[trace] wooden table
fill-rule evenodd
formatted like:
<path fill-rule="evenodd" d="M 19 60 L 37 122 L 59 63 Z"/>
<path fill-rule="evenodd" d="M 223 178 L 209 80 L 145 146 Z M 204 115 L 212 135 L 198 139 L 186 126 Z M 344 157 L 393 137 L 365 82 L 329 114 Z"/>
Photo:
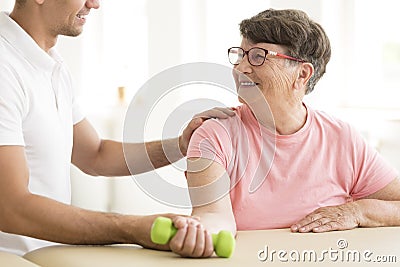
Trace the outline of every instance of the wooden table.
<path fill-rule="evenodd" d="M 242 231 L 238 233 L 235 253 L 231 258 L 227 259 L 215 257 L 204 259 L 194 259 L 182 258 L 171 252 L 157 251 L 146 249 L 133 245 L 103 246 L 56 246 L 39 249 L 27 254 L 23 257 L 41 266 L 55 267 L 88 266 L 102 267 L 107 266 L 142 266 L 146 267 L 157 266 L 191 267 L 202 266 L 242 266 L 246 267 L 255 266 L 281 266 L 291 264 L 299 266 L 398 266 L 400 262 L 400 227 L 392 227 L 390 228 L 380 228 L 358 229 L 317 234 L 313 233 L 302 234 L 298 233 L 292 233 L 287 229 L 255 231 Z"/>

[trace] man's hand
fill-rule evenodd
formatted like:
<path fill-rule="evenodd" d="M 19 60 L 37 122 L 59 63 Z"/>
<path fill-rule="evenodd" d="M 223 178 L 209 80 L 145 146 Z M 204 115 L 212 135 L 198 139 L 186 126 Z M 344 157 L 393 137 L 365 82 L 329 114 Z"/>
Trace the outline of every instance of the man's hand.
<path fill-rule="evenodd" d="M 359 226 L 360 224 L 361 213 L 358 206 L 357 202 L 350 202 L 345 204 L 337 206 L 331 206 L 319 208 L 313 212 L 309 214 L 295 224 L 291 226 L 291 232 L 299 232 L 303 233 L 308 232 L 325 232 L 339 230 L 347 230 L 355 228 Z"/>
<path fill-rule="evenodd" d="M 197 219 L 192 217 L 175 217 L 173 220 L 174 225 L 178 230 L 175 236 L 171 240 L 169 244 L 171 251 L 175 252 L 183 257 L 200 258 L 209 257 L 213 254 L 214 248 L 211 234 L 207 231 Z"/>
<path fill-rule="evenodd" d="M 203 122 L 208 119 L 213 118 L 225 119 L 234 115 L 235 115 L 235 112 L 230 108 L 221 108 L 217 107 L 200 113 L 195 115 L 189 123 L 179 138 L 179 146 L 180 150 L 184 156 L 186 156 L 187 150 L 189 143 L 191 137 L 194 131 L 199 127 L 200 127 Z"/>

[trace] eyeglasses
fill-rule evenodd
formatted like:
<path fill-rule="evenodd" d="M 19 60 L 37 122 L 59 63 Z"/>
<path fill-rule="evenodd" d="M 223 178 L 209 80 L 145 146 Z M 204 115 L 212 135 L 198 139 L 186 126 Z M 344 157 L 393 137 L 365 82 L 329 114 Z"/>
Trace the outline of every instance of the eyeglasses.
<path fill-rule="evenodd" d="M 253 66 L 258 66 L 262 65 L 265 61 L 267 54 L 291 60 L 302 63 L 306 61 L 283 54 L 272 51 L 257 47 L 254 47 L 246 51 L 240 47 L 232 47 L 228 49 L 228 54 L 229 62 L 234 65 L 237 65 L 241 63 L 245 55 L 247 54 L 249 63 Z"/>

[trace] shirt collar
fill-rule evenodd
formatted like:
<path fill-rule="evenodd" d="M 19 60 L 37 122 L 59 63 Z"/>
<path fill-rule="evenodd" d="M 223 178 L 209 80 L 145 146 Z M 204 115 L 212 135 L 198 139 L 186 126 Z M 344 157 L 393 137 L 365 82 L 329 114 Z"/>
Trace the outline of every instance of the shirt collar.
<path fill-rule="evenodd" d="M 31 64 L 35 67 L 42 69 L 46 71 L 51 71 L 56 63 L 62 63 L 62 59 L 58 54 L 55 48 L 50 49 L 49 53 L 47 53 L 42 49 L 38 45 L 27 32 L 23 29 L 11 18 L 10 18 L 8 13 L 4 12 L 0 12 L 0 35 L 13 47 Z"/>

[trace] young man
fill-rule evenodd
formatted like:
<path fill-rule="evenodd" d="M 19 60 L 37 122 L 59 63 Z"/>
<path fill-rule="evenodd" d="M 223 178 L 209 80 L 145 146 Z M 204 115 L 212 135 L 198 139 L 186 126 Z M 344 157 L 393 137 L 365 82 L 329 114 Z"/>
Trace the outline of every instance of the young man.
<path fill-rule="evenodd" d="M 149 239 L 150 226 L 156 216 L 132 216 L 98 212 L 84 210 L 70 205 L 70 162 L 74 164 L 86 173 L 93 175 L 112 176 L 131 175 L 126 164 L 121 143 L 108 140 L 101 140 L 91 125 L 79 111 L 72 93 L 70 77 L 54 47 L 59 35 L 76 36 L 81 33 L 90 10 L 99 8 L 99 0 L 16 0 L 15 7 L 10 14 L 0 12 L 0 223 L 0 250 L 21 254 L 33 249 L 51 244 L 47 241 L 72 244 L 91 244 L 136 243 L 145 246 L 154 246 Z M 193 131 L 208 117 L 226 118 L 234 113 L 224 109 L 215 109 L 204 113 L 191 121 L 180 137 L 174 139 L 138 144 L 123 145 L 132 154 L 128 157 L 135 162 L 136 174 L 167 165 L 186 155 L 187 146 Z M 178 216 L 166 215 L 172 218 L 178 217 L 184 226 L 185 219 Z M 161 249 L 168 249 L 168 246 L 157 246 Z M 164 150 L 168 152 L 168 160 L 164 154 Z"/>

